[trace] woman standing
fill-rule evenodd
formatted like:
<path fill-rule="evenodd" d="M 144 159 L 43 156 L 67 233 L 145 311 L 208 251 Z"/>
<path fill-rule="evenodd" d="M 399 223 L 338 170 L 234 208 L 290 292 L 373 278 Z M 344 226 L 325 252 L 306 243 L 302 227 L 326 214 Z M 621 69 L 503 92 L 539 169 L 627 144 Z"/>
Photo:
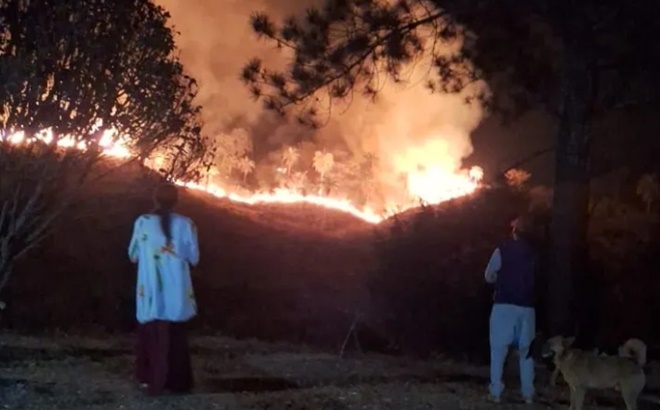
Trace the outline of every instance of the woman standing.
<path fill-rule="evenodd" d="M 178 200 L 178 190 L 173 184 L 161 184 L 156 188 L 154 197 L 156 208 L 152 214 L 144 214 L 137 218 L 129 248 L 129 259 L 138 265 L 136 296 L 136 316 L 138 321 L 136 359 L 136 377 L 149 395 L 159 395 L 165 390 L 178 393 L 191 391 L 193 381 L 186 327 L 186 322 L 196 315 L 197 309 L 190 274 L 190 266 L 199 263 L 199 251 L 195 224 L 188 218 L 172 211 Z"/>

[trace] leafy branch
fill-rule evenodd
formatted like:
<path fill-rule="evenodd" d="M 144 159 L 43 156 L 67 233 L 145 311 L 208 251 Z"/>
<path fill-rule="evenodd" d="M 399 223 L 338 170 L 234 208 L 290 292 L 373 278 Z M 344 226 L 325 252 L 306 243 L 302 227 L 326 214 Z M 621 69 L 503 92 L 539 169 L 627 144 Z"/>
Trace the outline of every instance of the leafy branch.
<path fill-rule="evenodd" d="M 363 95 L 373 98 L 383 86 L 382 74 L 398 83 L 405 81 L 401 74 L 404 67 L 428 56 L 441 73 L 462 73 L 466 75 L 454 75 L 451 81 L 440 82 L 429 80 L 428 87 L 445 92 L 458 92 L 476 78 L 464 57 L 459 54 L 449 55 L 443 54 L 437 41 L 430 43 L 424 39 L 429 35 L 447 42 L 457 41 L 464 34 L 461 28 L 443 11 L 402 1 L 392 5 L 377 1 L 345 2 L 327 2 L 323 9 L 309 9 L 304 19 L 289 18 L 279 28 L 265 13 L 254 13 L 251 19 L 252 28 L 262 38 L 267 38 L 294 55 L 293 60 L 286 72 L 267 69 L 259 58 L 252 59 L 243 69 L 242 78 L 255 98 L 262 100 L 266 108 L 283 115 L 293 106 L 298 109 L 298 122 L 317 127 L 319 110 L 323 105 L 319 94 L 323 94 L 328 110 L 334 103 L 351 98 L 358 88 Z"/>

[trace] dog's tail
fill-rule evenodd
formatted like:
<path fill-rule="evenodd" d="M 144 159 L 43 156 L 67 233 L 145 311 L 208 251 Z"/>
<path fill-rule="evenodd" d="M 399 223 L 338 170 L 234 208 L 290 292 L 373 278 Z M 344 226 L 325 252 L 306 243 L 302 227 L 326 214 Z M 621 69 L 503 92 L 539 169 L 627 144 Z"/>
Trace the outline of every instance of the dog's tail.
<path fill-rule="evenodd" d="M 619 356 L 634 359 L 636 363 L 640 366 L 644 366 L 646 364 L 647 356 L 647 347 L 645 343 L 638 339 L 633 338 L 626 341 L 619 349 Z"/>

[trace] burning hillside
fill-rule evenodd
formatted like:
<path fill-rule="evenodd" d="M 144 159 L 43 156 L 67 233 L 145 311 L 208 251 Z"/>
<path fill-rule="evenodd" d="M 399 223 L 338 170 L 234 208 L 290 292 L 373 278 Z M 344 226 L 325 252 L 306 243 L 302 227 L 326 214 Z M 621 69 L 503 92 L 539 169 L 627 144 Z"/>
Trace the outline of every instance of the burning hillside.
<path fill-rule="evenodd" d="M 421 202 L 435 204 L 472 193 L 476 190 L 483 174 L 480 168 L 474 167 L 467 172 L 453 172 L 440 166 L 421 167 L 404 175 L 406 179 L 404 186 L 408 187 L 408 192 L 399 203 L 391 203 L 379 212 L 374 211 L 369 205 L 359 209 L 349 198 L 324 194 L 324 173 L 330 171 L 334 165 L 334 157 L 328 152 L 323 153 L 316 151 L 313 166 L 318 173 L 320 182 L 316 189 L 317 193 L 306 193 L 309 185 L 291 186 L 285 182 L 282 186 L 268 191 L 250 192 L 243 188 L 236 187 L 235 190 L 216 183 L 211 170 L 207 171 L 206 182 L 175 181 L 177 184 L 196 190 L 205 192 L 219 198 L 226 198 L 232 201 L 248 204 L 284 204 L 307 203 L 347 213 L 370 223 L 378 223 L 388 216 L 415 207 Z M 56 137 L 50 130 L 45 130 L 32 137 L 26 137 L 23 132 L 18 132 L 1 137 L 13 145 L 30 144 L 36 142 L 55 145 L 62 148 L 89 149 L 87 145 L 69 136 Z M 112 130 L 106 130 L 96 143 L 105 156 L 126 159 L 131 157 L 131 151 L 125 144 L 126 139 L 116 135 Z M 286 150 L 282 162 L 288 166 L 284 173 L 286 177 L 296 178 L 289 173 L 295 161 L 290 158 L 301 155 L 292 147 Z M 144 163 L 151 168 L 160 169 L 167 160 L 165 153 L 159 153 Z M 359 172 L 354 176 L 358 179 L 366 177 Z M 425 154 L 422 149 L 419 153 L 419 158 L 423 158 Z M 248 161 L 244 156 L 244 161 L 238 161 L 238 166 Z M 278 167 L 273 173 L 283 172 Z"/>
<path fill-rule="evenodd" d="M 160 4 L 171 13 L 171 23 L 180 33 L 176 39 L 185 70 L 198 80 L 199 88 L 195 98 L 202 107 L 203 134 L 210 137 L 215 147 L 211 163 L 198 166 L 202 181 L 178 180 L 178 184 L 236 202 L 251 204 L 311 204 L 341 211 L 373 224 L 391 215 L 416 207 L 421 203 L 434 204 L 472 193 L 478 188 L 484 172 L 478 167 L 462 169 L 462 160 L 473 152 L 469 134 L 481 120 L 482 110 L 478 104 L 465 104 L 465 95 L 434 95 L 422 86 L 428 72 L 422 63 L 411 68 L 403 84 L 384 84 L 376 100 L 357 97 L 330 119 L 324 128 L 313 130 L 281 119 L 272 113 L 254 106 L 249 90 L 237 78 L 242 66 L 254 55 L 260 55 L 266 63 L 278 68 L 289 64 L 289 56 L 261 43 L 250 32 L 249 15 L 256 10 L 265 10 L 277 19 L 297 13 L 314 1 L 296 5 L 281 1 L 263 2 L 258 0 L 221 2 L 201 1 L 185 3 L 160 0 Z M 171 152 L 140 152 L 133 147 L 135 139 L 98 126 L 93 134 L 77 137 L 55 135 L 49 130 L 26 136 L 19 128 L 0 135 L 0 139 L 15 144 L 28 144 L 37 140 L 63 148 L 96 149 L 108 156 L 126 160 L 139 155 L 147 167 L 157 170 L 169 167 L 173 161 Z M 225 36 L 228 29 L 243 35 Z M 455 49 L 456 44 L 447 44 L 447 50 Z M 212 35 L 219 26 L 224 31 Z"/>
<path fill-rule="evenodd" d="M 188 189 L 181 191 L 180 210 L 198 224 L 202 261 L 192 272 L 201 315 L 195 320 L 197 329 L 203 331 L 211 329 L 238 336 L 278 339 L 334 346 L 342 341 L 357 309 L 366 309 L 369 280 L 382 277 L 380 272 L 387 262 L 379 252 L 386 252 L 394 259 L 400 254 L 383 247 L 380 240 L 390 237 L 393 226 L 389 223 L 374 225 L 346 213 L 310 204 L 255 203 L 250 205 Z M 78 202 L 62 215 L 52 233 L 27 257 L 21 260 L 3 298 L 8 307 L 2 316 L 3 326 L 26 330 L 60 329 L 74 331 L 96 330 L 127 331 L 134 327 L 134 291 L 135 269 L 126 256 L 127 243 L 136 216 L 152 208 L 152 189 L 157 179 L 155 173 L 134 164 L 119 169 L 93 184 L 85 184 Z M 438 224 L 433 224 L 428 242 L 419 247 L 438 257 L 441 275 L 429 275 L 443 283 L 459 277 L 470 283 L 479 277 L 465 274 L 484 262 L 493 242 L 490 236 L 499 236 L 509 217 L 511 200 L 496 200 L 507 205 L 499 207 L 482 198 L 489 191 L 484 190 L 479 194 L 437 206 Z M 411 210 L 400 218 L 413 229 L 419 213 Z M 94 173 L 104 174 L 114 164 L 106 159 Z M 457 293 L 455 287 L 441 286 L 432 299 L 445 293 Z M 401 249 L 410 254 L 409 241 Z M 465 302 L 466 309 L 479 305 Z M 402 276 L 414 271 L 400 270 Z"/>
<path fill-rule="evenodd" d="M 284 338 L 289 327 L 278 329 L 276 323 L 284 318 L 273 318 L 266 324 L 266 312 L 287 310 L 292 315 L 304 315 L 295 307 L 305 303 L 310 289 L 321 292 L 327 300 L 313 299 L 325 309 L 333 310 L 341 300 L 354 300 L 360 289 L 351 278 L 366 273 L 371 265 L 370 241 L 372 225 L 348 214 L 308 204 L 285 204 L 264 203 L 248 205 L 225 198 L 219 199 L 200 191 L 182 190 L 179 210 L 197 221 L 203 262 L 192 272 L 205 316 L 201 320 L 202 326 L 212 326 L 217 329 L 231 328 L 239 334 L 254 335 L 261 328 L 262 334 L 275 333 Z M 81 329 L 102 325 L 108 329 L 131 329 L 133 325 L 134 266 L 126 258 L 126 249 L 135 217 L 153 207 L 151 195 L 156 175 L 134 164 L 109 174 L 97 183 L 86 184 L 77 203 L 63 214 L 52 234 L 46 238 L 30 256 L 20 261 L 15 275 L 3 297 L 10 309 L 2 314 L 2 324 L 27 329 L 43 329 L 53 327 Z M 96 172 L 104 173 L 111 164 L 104 160 Z M 296 321 L 287 315 L 287 327 Z M 67 303 L 62 303 L 62 295 L 66 295 Z"/>
<path fill-rule="evenodd" d="M 207 0 L 183 3 L 170 0 L 158 0 L 159 4 L 171 13 L 171 23 L 178 33 L 176 44 L 185 68 L 199 83 L 198 103 L 202 106 L 203 131 L 216 142 L 215 160 L 204 183 L 194 186 L 244 202 L 309 202 L 342 210 L 374 223 L 388 216 L 417 206 L 422 202 L 433 204 L 474 192 L 482 176 L 481 168 L 462 169 L 462 160 L 472 153 L 470 134 L 482 119 L 482 108 L 478 103 L 466 104 L 467 96 L 486 85 L 477 82 L 463 93 L 449 94 L 433 94 L 424 86 L 429 78 L 430 61 L 418 61 L 409 66 L 396 84 L 384 78 L 378 85 L 378 98 L 365 98 L 356 92 L 344 106 L 324 107 L 331 115 L 321 128 L 311 129 L 292 121 L 283 121 L 278 115 L 254 103 L 255 93 L 238 78 L 244 66 L 256 56 L 275 73 L 293 64 L 294 56 L 284 48 L 261 41 L 252 29 L 250 16 L 257 12 L 265 12 L 276 21 L 284 21 L 291 16 L 302 16 L 307 8 L 319 4 L 316 0 L 298 2 L 251 0 L 218 2 Z M 460 44 L 434 44 L 436 53 L 454 52 Z"/>

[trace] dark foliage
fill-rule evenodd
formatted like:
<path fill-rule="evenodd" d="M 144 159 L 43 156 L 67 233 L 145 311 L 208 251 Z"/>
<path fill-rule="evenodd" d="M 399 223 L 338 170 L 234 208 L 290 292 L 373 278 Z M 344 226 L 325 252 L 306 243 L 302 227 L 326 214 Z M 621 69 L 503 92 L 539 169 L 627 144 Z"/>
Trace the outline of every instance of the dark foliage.
<path fill-rule="evenodd" d="M 297 113 L 301 122 L 317 126 L 321 109 L 330 110 L 335 102 L 352 97 L 355 91 L 375 96 L 385 79 L 402 82 L 404 70 L 410 63 L 430 65 L 429 88 L 441 92 L 464 93 L 468 102 L 476 99 L 501 113 L 503 117 L 540 107 L 556 117 L 559 124 L 555 154 L 555 192 L 551 232 L 552 243 L 549 263 L 553 272 L 548 291 L 554 306 L 553 333 L 571 332 L 573 315 L 569 306 L 575 303 L 574 283 L 578 275 L 587 269 L 587 249 L 586 242 L 592 130 L 605 115 L 617 109 L 658 103 L 660 48 L 648 42 L 660 34 L 657 23 L 660 11 L 653 0 L 610 0 L 604 1 L 536 0 L 523 2 L 508 0 L 403 0 L 395 2 L 376 0 L 327 0 L 322 8 L 309 10 L 305 18 L 291 18 L 278 26 L 262 13 L 253 15 L 252 24 L 257 34 L 288 50 L 293 56 L 293 61 L 283 73 L 270 70 L 257 58 L 245 66 L 242 77 L 255 96 L 263 100 L 266 107 L 282 114 L 292 111 Z M 484 94 L 481 87 L 469 87 L 481 80 L 487 83 L 491 93 Z M 461 40 L 460 47 L 448 54 L 445 46 Z"/>
<path fill-rule="evenodd" d="M 496 245 L 510 233 L 509 221 L 520 212 L 529 212 L 536 228 L 531 238 L 536 243 L 542 254 L 538 285 L 537 330 L 547 334 L 549 325 L 547 311 L 552 306 L 545 297 L 549 271 L 546 234 L 548 223 L 547 209 L 530 208 L 525 193 L 499 189 L 480 193 L 473 197 L 422 210 L 395 220 L 376 244 L 376 265 L 369 278 L 370 300 L 369 324 L 402 352 L 422 356 L 436 350 L 456 355 L 467 354 L 479 360 L 488 360 L 488 318 L 492 300 L 492 288 L 484 282 L 483 274 L 487 261 Z M 660 285 L 656 273 L 658 263 L 655 257 L 660 232 L 654 218 L 640 211 L 619 216 L 598 213 L 591 215 L 589 240 L 590 267 L 575 279 L 579 296 L 572 309 L 575 314 L 577 344 L 587 348 L 617 346 L 629 337 L 639 337 L 651 345 L 660 341 L 660 327 L 654 319 L 658 312 L 658 305 L 655 301 Z"/>
<path fill-rule="evenodd" d="M 182 65 L 172 55 L 174 48 L 173 35 L 167 25 L 168 14 L 161 8 L 148 1 L 136 0 L 115 2 L 100 0 L 87 0 L 77 3 L 55 2 L 47 0 L 28 1 L 12 0 L 0 4 L 0 71 L 3 81 L 0 91 L 0 104 L 3 134 L 24 130 L 28 138 L 46 129 L 52 130 L 54 139 L 68 136 L 93 147 L 98 143 L 103 129 L 114 128 L 120 136 L 131 135 L 129 143 L 142 155 L 147 155 L 159 144 L 176 137 L 190 150 L 199 145 L 199 127 L 196 116 L 200 108 L 191 102 L 197 91 L 194 80 L 184 74 Z"/>
<path fill-rule="evenodd" d="M 200 134 L 199 107 L 193 103 L 196 92 L 195 81 L 184 73 L 182 65 L 172 56 L 174 48 L 173 34 L 167 24 L 168 14 L 161 8 L 146 0 L 111 1 L 87 0 L 73 2 L 11 0 L 0 2 L 0 162 L 0 291 L 6 282 L 15 260 L 23 256 L 48 233 L 53 222 L 74 199 L 81 185 L 101 157 L 104 147 L 128 136 L 123 142 L 136 161 L 143 159 L 158 149 L 164 151 L 170 166 L 164 171 L 167 177 L 191 177 L 194 169 L 206 160 L 207 145 Z M 22 133 L 23 141 L 17 141 L 17 133 Z"/>
<path fill-rule="evenodd" d="M 263 99 L 265 106 L 283 114 L 289 109 L 302 108 L 300 121 L 313 124 L 323 106 L 327 108 L 337 101 L 352 97 L 355 92 L 375 96 L 387 79 L 405 83 L 407 64 L 423 64 L 429 67 L 428 86 L 432 92 L 456 93 L 479 81 L 485 81 L 493 93 L 485 94 L 476 89 L 467 96 L 509 113 L 541 107 L 560 116 L 561 94 L 570 59 L 583 60 L 587 72 L 569 74 L 588 76 L 583 79 L 591 84 L 590 111 L 597 113 L 634 104 L 658 101 L 648 83 L 657 84 L 658 50 L 649 50 L 647 40 L 658 34 L 654 22 L 658 15 L 651 1 L 641 0 L 630 2 L 621 0 L 576 2 L 535 0 L 531 2 L 470 0 L 403 0 L 395 2 L 375 0 L 327 0 L 321 8 L 309 9 L 304 18 L 289 18 L 279 25 L 262 13 L 256 12 L 252 18 L 253 29 L 259 36 L 269 39 L 294 56 L 291 65 L 283 72 L 270 70 L 257 57 L 245 66 L 242 77 L 257 98 Z"/>

